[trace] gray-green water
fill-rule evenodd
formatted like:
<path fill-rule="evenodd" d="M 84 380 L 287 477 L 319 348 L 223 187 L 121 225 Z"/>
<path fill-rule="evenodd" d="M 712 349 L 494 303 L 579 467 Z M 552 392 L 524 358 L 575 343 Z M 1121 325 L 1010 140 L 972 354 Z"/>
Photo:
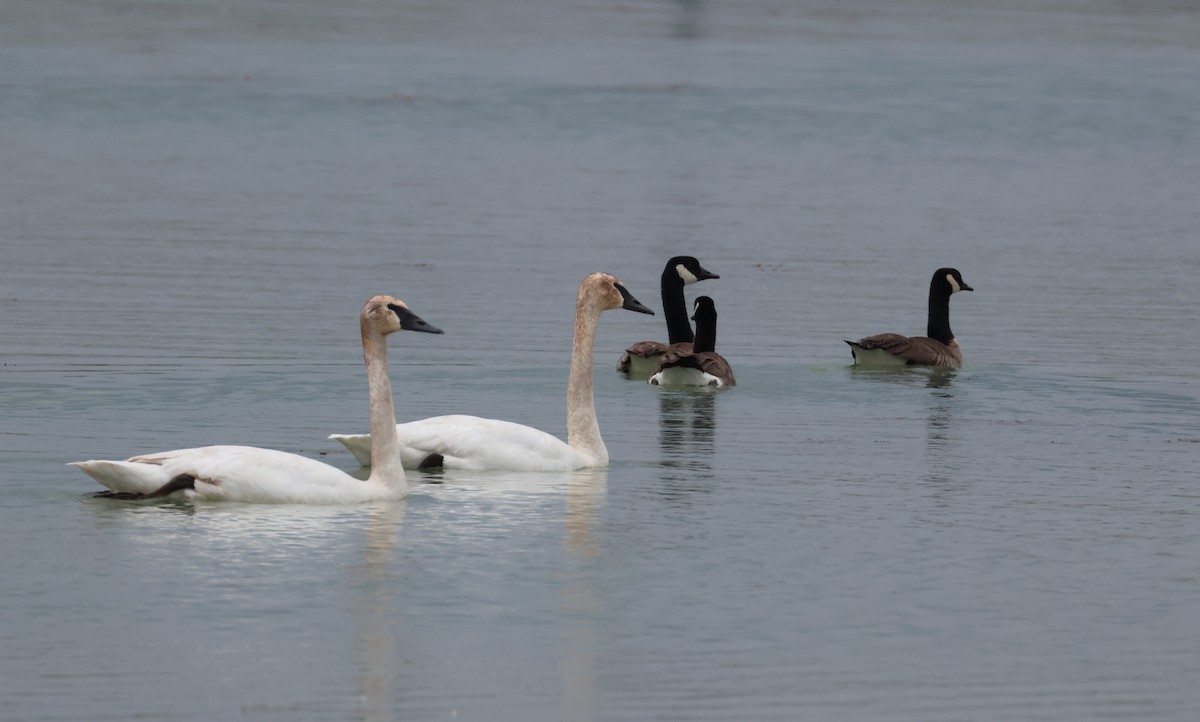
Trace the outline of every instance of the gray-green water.
<path fill-rule="evenodd" d="M 936 720 L 1195 719 L 1200 712 L 1200 421 L 1196 281 L 1200 273 L 1200 10 L 1188 2 L 569 2 L 8 2 L 0 9 L 0 720 Z M 723 278 L 688 289 L 717 299 L 720 343 L 741 385 L 717 395 L 662 392 L 610 372 L 624 344 L 665 335 L 661 317 L 606 313 L 598 341 L 597 403 L 612 467 L 578 474 L 414 474 L 406 502 L 346 508 L 111 503 L 87 497 L 98 486 L 64 462 L 213 443 L 260 444 L 354 465 L 326 434 L 366 430 L 366 395 L 355 316 L 368 295 L 394 292 L 447 335 L 395 337 L 391 356 L 400 419 L 459 412 L 507 418 L 561 434 L 574 288 L 588 271 L 609 270 L 653 308 L 664 259 L 690 252 Z M 968 361 L 956 374 L 856 372 L 842 339 L 886 331 L 922 333 L 928 275 L 940 265 L 956 265 L 976 291 L 954 297 L 950 317 Z"/>

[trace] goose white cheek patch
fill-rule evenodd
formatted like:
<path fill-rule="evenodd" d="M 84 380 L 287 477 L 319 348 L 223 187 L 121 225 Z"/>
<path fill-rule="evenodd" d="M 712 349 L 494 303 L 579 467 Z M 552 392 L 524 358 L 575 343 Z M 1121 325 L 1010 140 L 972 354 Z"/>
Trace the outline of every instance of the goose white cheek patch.
<path fill-rule="evenodd" d="M 698 281 L 699 279 L 693 274 L 682 264 L 677 264 L 676 269 L 677 273 L 683 281 L 685 285 L 689 285 Z"/>
<path fill-rule="evenodd" d="M 953 293 L 961 291 L 961 287 L 952 274 L 947 274 L 946 279 L 951 287 Z"/>

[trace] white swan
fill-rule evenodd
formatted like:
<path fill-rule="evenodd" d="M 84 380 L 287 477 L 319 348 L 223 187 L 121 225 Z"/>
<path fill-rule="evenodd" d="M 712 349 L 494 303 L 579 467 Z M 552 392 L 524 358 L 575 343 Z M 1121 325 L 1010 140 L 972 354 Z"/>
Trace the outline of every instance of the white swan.
<path fill-rule="evenodd" d="M 403 465 L 413 469 L 432 455 L 441 457 L 440 465 L 447 468 L 475 470 L 542 471 L 566 471 L 607 466 L 610 457 L 599 432 L 593 393 L 593 358 L 596 324 L 604 310 L 622 308 L 652 315 L 652 311 L 636 300 L 614 276 L 594 272 L 584 279 L 578 291 L 574 326 L 574 336 L 567 395 L 567 442 L 540 430 L 512 422 L 461 415 L 439 416 L 396 426 Z M 381 452 L 371 442 L 373 435 L 334 435 L 330 437 L 343 443 L 365 467 Z"/>
<path fill-rule="evenodd" d="M 191 498 L 266 503 L 336 504 L 400 498 L 407 494 L 406 478 L 399 459 L 392 390 L 388 372 L 386 335 L 402 330 L 443 333 L 413 314 L 403 302 L 384 294 L 370 299 L 362 309 L 360 320 L 363 350 L 369 384 L 372 445 L 382 464 L 375 466 L 365 482 L 325 463 L 290 453 L 247 446 L 209 446 L 136 456 L 124 461 L 94 460 L 73 463 L 110 490 L 96 495 L 124 499 L 149 499 L 179 492 Z"/>

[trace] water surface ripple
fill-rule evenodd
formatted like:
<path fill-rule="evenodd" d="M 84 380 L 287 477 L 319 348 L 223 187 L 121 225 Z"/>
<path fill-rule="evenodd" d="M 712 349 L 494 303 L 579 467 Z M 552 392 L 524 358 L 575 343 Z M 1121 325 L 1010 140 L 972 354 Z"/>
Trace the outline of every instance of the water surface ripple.
<path fill-rule="evenodd" d="M 891 720 L 1195 720 L 1200 712 L 1200 523 L 1196 279 L 1200 274 L 1199 13 L 1182 2 L 799 2 L 656 0 L 625 2 L 157 2 L 8 0 L 0 9 L 1 131 L 0 252 L 0 718 L 7 720 Z M 716 298 L 720 349 L 736 369 L 739 387 L 714 394 L 657 390 L 611 372 L 625 344 L 664 335 L 661 316 L 606 313 L 597 336 L 596 400 L 612 467 L 568 474 L 413 473 L 405 502 L 345 508 L 106 502 L 68 461 L 217 443 L 249 443 L 304 454 L 352 471 L 354 460 L 326 435 L 366 430 L 366 394 L 355 314 L 369 295 L 394 292 L 447 334 L 394 337 L 391 358 L 400 418 L 474 412 L 562 433 L 574 290 L 587 272 L 609 270 L 652 307 L 664 258 L 689 252 L 722 277 L 687 289 Z M 957 372 L 853 370 L 844 340 L 881 332 L 922 333 L 930 271 L 954 265 L 977 291 L 954 297 L 950 318 L 968 361 Z"/>

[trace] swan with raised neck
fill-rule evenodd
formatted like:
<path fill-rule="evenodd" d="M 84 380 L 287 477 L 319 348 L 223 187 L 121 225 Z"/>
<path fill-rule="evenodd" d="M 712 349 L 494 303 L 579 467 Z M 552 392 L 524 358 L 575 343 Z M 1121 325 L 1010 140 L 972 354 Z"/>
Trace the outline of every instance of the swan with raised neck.
<path fill-rule="evenodd" d="M 372 443 L 382 461 L 365 481 L 320 461 L 286 452 L 249 446 L 209 446 L 140 455 L 123 461 L 99 460 L 72 462 L 109 490 L 96 495 L 127 500 L 152 499 L 174 495 L 203 499 L 267 503 L 307 503 L 330 504 L 402 498 L 408 491 L 404 470 L 398 459 L 399 442 L 396 434 L 394 404 L 387 360 L 387 336 L 402 330 L 443 333 L 414 314 L 403 301 L 384 294 L 369 299 L 359 314 L 363 354 L 367 372 Z"/>
<path fill-rule="evenodd" d="M 565 471 L 606 466 L 609 462 L 609 453 L 600 433 L 594 398 L 594 359 L 596 328 L 600 315 L 607 310 L 624 309 L 653 315 L 652 311 L 636 300 L 616 277 L 605 273 L 593 273 L 584 279 L 577 291 L 571 361 L 567 384 L 567 442 L 536 428 L 507 421 L 466 415 L 439 416 L 401 424 L 396 427 L 401 448 L 399 456 L 406 468 L 438 465 L 448 468 L 521 471 Z M 363 465 L 371 465 L 375 458 L 369 435 L 349 435 L 333 434 L 333 438 L 344 444 Z"/>

